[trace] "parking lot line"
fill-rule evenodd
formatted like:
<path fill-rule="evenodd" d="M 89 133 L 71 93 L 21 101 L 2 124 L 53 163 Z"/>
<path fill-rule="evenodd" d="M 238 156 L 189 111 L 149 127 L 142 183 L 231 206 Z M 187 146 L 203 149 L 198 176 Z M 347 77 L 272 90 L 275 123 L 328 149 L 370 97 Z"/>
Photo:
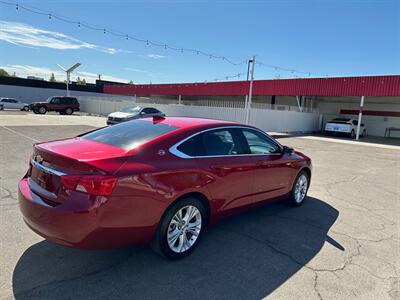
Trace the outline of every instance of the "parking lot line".
<path fill-rule="evenodd" d="M 37 142 L 40 140 L 35 139 L 21 133 L 6 127 L 7 126 L 0 126 L 0 127 L 5 129 L 8 130 L 8 131 L 21 136 L 35 142 Z"/>

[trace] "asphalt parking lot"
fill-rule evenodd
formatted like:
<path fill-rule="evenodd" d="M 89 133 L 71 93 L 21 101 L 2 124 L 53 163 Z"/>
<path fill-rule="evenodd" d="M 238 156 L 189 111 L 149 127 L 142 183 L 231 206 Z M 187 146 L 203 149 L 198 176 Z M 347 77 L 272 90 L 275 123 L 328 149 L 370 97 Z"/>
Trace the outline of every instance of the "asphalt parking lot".
<path fill-rule="evenodd" d="M 302 207 L 291 208 L 279 203 L 227 219 L 208 230 L 200 246 L 192 255 L 181 261 L 171 262 L 157 256 L 148 248 L 130 248 L 108 251 L 88 251 L 72 249 L 47 242 L 27 228 L 22 219 L 17 202 L 17 183 L 27 170 L 28 161 L 34 142 L 72 136 L 104 124 L 105 118 L 86 116 L 36 115 L 20 112 L 0 112 L 0 299 L 69 299 L 81 297 L 97 299 L 103 298 L 114 299 L 126 298 L 145 299 L 259 299 L 265 297 L 272 299 L 400 299 L 400 147 L 351 142 L 319 137 L 281 137 L 280 142 L 303 151 L 313 159 L 313 176 L 308 198 Z"/>

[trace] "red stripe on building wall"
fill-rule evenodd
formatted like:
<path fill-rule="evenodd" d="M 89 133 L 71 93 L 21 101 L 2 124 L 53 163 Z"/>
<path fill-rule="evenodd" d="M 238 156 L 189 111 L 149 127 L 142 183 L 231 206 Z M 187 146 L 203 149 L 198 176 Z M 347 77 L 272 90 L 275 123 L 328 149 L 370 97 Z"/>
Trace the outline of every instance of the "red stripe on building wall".
<path fill-rule="evenodd" d="M 300 79 L 259 80 L 254 81 L 253 91 L 253 95 L 300 96 L 400 96 L 400 75 L 395 75 L 391 76 L 375 76 L 353 77 L 322 78 Z M 104 92 L 113 94 L 138 95 L 182 95 L 205 96 L 243 96 L 249 93 L 249 82 L 245 81 L 235 81 L 233 82 L 195 83 L 171 84 L 131 85 L 112 85 L 104 87 Z"/>
<path fill-rule="evenodd" d="M 363 115 L 377 116 L 394 117 L 400 117 L 400 112 L 386 111 L 377 111 L 367 110 L 363 110 Z M 340 114 L 351 115 L 357 115 L 359 114 L 359 110 L 355 110 L 341 109 L 340 112 Z"/>

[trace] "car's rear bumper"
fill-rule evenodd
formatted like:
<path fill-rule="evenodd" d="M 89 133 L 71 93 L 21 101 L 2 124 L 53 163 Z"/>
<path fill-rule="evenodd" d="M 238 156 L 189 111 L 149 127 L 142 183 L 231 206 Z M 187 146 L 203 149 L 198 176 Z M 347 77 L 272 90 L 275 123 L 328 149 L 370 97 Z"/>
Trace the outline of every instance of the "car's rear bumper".
<path fill-rule="evenodd" d="M 98 197 L 88 196 L 82 193 L 75 192 L 68 201 L 56 206 L 50 206 L 38 195 L 33 192 L 30 188 L 27 179 L 25 178 L 19 182 L 19 205 L 25 222 L 32 230 L 46 239 L 56 243 L 77 248 L 96 249 L 106 249 L 122 247 L 134 244 L 145 244 L 150 241 L 155 231 L 156 226 L 141 226 L 133 222 L 125 224 L 120 220 L 127 220 L 127 213 L 120 204 L 114 207 L 108 203 L 100 204 Z M 112 201 L 112 197 L 106 201 Z M 136 215 L 132 213 L 132 219 Z"/>

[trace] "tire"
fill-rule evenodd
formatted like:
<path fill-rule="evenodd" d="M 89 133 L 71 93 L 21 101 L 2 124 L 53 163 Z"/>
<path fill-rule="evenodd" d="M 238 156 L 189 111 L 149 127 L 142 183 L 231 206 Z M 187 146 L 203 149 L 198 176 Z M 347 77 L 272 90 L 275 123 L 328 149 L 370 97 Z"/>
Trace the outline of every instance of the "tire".
<path fill-rule="evenodd" d="M 157 253 L 169 259 L 174 260 L 182 259 L 191 253 L 197 246 L 207 223 L 207 215 L 206 210 L 201 202 L 197 199 L 192 197 L 188 197 L 174 203 L 172 205 L 164 214 L 159 224 L 155 235 L 151 244 L 152 249 Z M 186 219 L 189 213 L 192 212 L 192 218 L 188 220 Z M 180 212 L 182 218 L 178 217 Z M 182 222 L 178 222 L 181 218 Z M 191 227 L 187 225 L 191 223 Z M 188 230 L 189 227 L 193 230 Z"/>
<path fill-rule="evenodd" d="M 20 110 L 23 111 L 29 111 L 29 106 L 25 106 Z"/>
<path fill-rule="evenodd" d="M 71 115 L 73 113 L 73 109 L 68 107 L 68 108 L 65 109 L 64 112 L 66 115 Z"/>
<path fill-rule="evenodd" d="M 308 174 L 305 170 L 302 170 L 297 176 L 293 184 L 292 190 L 291 191 L 288 200 L 289 205 L 297 207 L 302 205 L 307 196 L 307 194 L 310 182 L 310 178 Z"/>
<path fill-rule="evenodd" d="M 355 137 L 355 132 L 353 128 L 350 134 L 350 136 L 353 140 Z"/>
<path fill-rule="evenodd" d="M 46 114 L 47 110 L 47 108 L 43 106 L 42 106 L 38 108 L 38 113 L 41 114 Z"/>
<path fill-rule="evenodd" d="M 36 109 L 34 110 L 33 111 L 34 114 L 38 114 L 39 113 Z"/>

